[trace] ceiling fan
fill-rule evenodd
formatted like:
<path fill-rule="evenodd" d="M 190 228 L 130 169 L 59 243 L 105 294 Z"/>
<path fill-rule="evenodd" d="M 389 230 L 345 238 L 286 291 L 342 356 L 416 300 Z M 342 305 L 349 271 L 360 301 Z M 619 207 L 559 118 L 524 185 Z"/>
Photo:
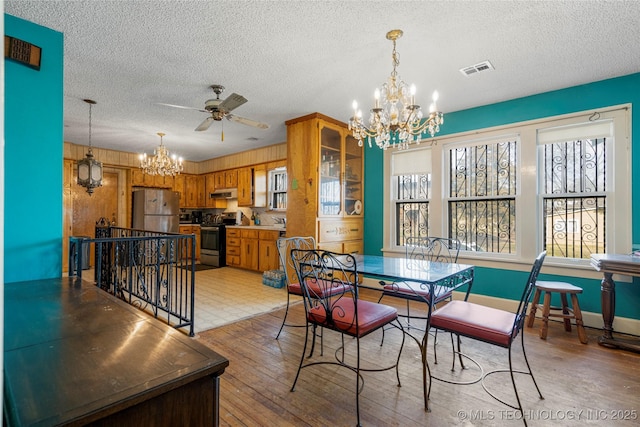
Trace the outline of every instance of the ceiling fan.
<path fill-rule="evenodd" d="M 221 85 L 212 85 L 211 88 L 216 95 L 216 98 L 207 100 L 203 109 L 163 103 L 158 104 L 176 108 L 195 110 L 211 114 L 199 126 L 195 128 L 195 131 L 206 131 L 214 121 L 221 121 L 224 117 L 228 120 L 262 129 L 270 128 L 268 124 L 235 115 L 230 112 L 248 101 L 241 95 L 233 93 L 225 99 L 221 101 L 220 96 L 225 88 Z"/>

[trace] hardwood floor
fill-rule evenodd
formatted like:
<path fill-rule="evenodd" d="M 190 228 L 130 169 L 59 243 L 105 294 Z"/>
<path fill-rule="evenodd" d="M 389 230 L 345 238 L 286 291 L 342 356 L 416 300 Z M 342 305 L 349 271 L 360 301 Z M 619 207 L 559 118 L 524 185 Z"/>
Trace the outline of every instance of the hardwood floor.
<path fill-rule="evenodd" d="M 285 328 L 279 340 L 274 340 L 285 310 L 278 310 L 200 333 L 196 338 L 230 360 L 230 365 L 221 377 L 220 426 L 355 426 L 355 375 L 347 369 L 327 365 L 307 368 L 302 372 L 294 393 L 290 391 L 300 358 L 304 337 L 304 328 Z M 564 425 L 637 425 L 640 411 L 640 354 L 602 348 L 596 342 L 601 330 L 587 329 L 588 345 L 580 344 L 576 331 L 565 332 L 561 323 L 552 321 L 546 342 L 538 338 L 538 321 L 533 329 L 525 328 L 525 341 L 530 363 L 545 399 L 539 399 L 529 377 L 516 378 L 529 426 Z M 420 353 L 415 343 L 407 339 L 400 363 L 402 387 L 397 387 L 394 371 L 364 373 L 364 387 L 361 394 L 361 419 L 364 426 L 438 426 L 459 425 L 468 426 L 523 425 L 519 414 L 489 397 L 480 384 L 462 386 L 434 381 L 430 401 L 431 413 L 423 410 Z M 378 332 L 361 340 L 363 361 L 370 366 L 383 365 L 389 362 L 397 351 L 401 335 L 396 331 L 388 331 L 382 348 Z M 499 367 L 508 367 L 507 350 L 463 339 L 463 350 L 479 361 L 486 371 Z M 448 336 L 440 333 L 438 347 L 439 365 L 433 365 L 433 351 L 430 347 L 430 362 L 437 376 L 450 375 L 451 347 Z M 508 373 L 495 375 L 487 382 L 490 388 L 509 401 L 515 401 Z M 339 342 L 339 334 L 327 330 L 324 340 L 324 360 L 331 360 Z M 292 307 L 291 321 L 303 322 L 304 316 L 302 304 Z M 518 344 L 513 351 L 514 366 L 523 366 L 522 352 Z M 470 366 L 463 374 L 455 373 L 456 378 L 469 378 L 479 372 Z M 347 354 L 354 356 L 355 342 L 347 342 Z M 377 295 L 363 294 L 363 298 L 377 299 Z"/>

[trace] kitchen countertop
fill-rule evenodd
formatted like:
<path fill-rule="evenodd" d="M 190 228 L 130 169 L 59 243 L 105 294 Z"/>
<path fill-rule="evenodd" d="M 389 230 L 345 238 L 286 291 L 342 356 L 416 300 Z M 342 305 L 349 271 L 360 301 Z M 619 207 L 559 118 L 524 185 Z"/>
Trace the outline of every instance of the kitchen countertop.
<path fill-rule="evenodd" d="M 229 225 L 225 228 L 251 229 L 264 230 L 282 231 L 286 231 L 286 228 L 283 227 L 278 225 L 252 225 L 254 226 L 246 225 L 248 226 L 240 225 Z"/>

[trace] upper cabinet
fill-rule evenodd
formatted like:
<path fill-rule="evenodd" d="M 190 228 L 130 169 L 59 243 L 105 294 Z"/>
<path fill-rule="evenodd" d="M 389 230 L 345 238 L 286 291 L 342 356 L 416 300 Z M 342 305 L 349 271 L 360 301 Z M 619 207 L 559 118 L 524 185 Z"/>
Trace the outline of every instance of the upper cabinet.
<path fill-rule="evenodd" d="M 228 170 L 224 172 L 225 186 L 227 188 L 234 188 L 238 187 L 238 171 L 234 169 L 235 170 Z"/>
<path fill-rule="evenodd" d="M 362 215 L 362 179 L 363 162 L 362 149 L 348 131 L 331 123 L 321 123 L 319 129 L 320 148 L 319 159 L 319 191 L 318 216 L 329 216 L 338 217 Z"/>
<path fill-rule="evenodd" d="M 262 164 L 249 167 L 240 168 L 237 171 L 238 207 L 266 207 L 267 190 L 266 185 L 266 165 Z"/>
<path fill-rule="evenodd" d="M 145 174 L 141 169 L 137 168 L 131 170 L 131 185 L 134 186 L 146 187 L 165 188 L 172 188 L 174 185 L 174 177 L 170 176 L 154 175 Z"/>
<path fill-rule="evenodd" d="M 335 251 L 362 252 L 363 204 L 363 151 L 349 132 L 346 124 L 318 113 L 287 121 L 287 234 L 291 236 L 315 235 L 319 247 Z"/>

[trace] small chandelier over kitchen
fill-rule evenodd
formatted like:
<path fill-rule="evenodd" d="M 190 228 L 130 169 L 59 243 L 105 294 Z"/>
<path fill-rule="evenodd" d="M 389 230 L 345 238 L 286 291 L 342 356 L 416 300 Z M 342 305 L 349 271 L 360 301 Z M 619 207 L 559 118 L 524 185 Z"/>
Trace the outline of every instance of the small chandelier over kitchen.
<path fill-rule="evenodd" d="M 161 138 L 160 144 L 154 151 L 154 157 L 147 157 L 146 153 L 140 154 L 140 167 L 144 173 L 151 175 L 174 176 L 183 171 L 183 158 L 178 158 L 175 154 L 169 157 L 169 152 L 163 144 L 164 133 L 158 131 L 157 135 Z"/>
<path fill-rule="evenodd" d="M 92 150 L 91 136 L 92 134 L 92 105 L 96 105 L 96 101 L 88 99 L 83 99 L 89 106 L 89 147 L 85 158 L 82 159 L 77 162 L 78 175 L 77 179 L 77 183 L 85 188 L 90 196 L 93 194 L 95 188 L 102 186 L 103 172 L 103 168 L 102 163 L 96 160 L 93 155 Z"/>
<path fill-rule="evenodd" d="M 385 37 L 393 42 L 392 62 L 393 70 L 387 82 L 382 85 L 382 90 L 376 89 L 374 94 L 375 102 L 369 120 L 369 127 L 365 126 L 362 117 L 362 111 L 358 109 L 357 101 L 353 102 L 354 115 L 349 122 L 349 128 L 361 147 L 363 144 L 363 140 L 368 138 L 370 148 L 372 145 L 370 140 L 374 139 L 378 147 L 385 150 L 395 145 L 400 149 L 406 149 L 412 140 L 419 144 L 423 134 L 427 133 L 432 137 L 439 131 L 439 127 L 443 122 L 443 114 L 436 109 L 436 102 L 439 96 L 435 91 L 433 95 L 433 102 L 430 107 L 429 114 L 425 119 L 420 106 L 415 103 L 415 95 L 416 89 L 414 85 L 409 88 L 399 77 L 396 69 L 399 64 L 399 55 L 396 49 L 396 40 L 404 35 L 401 29 L 388 31 Z"/>

